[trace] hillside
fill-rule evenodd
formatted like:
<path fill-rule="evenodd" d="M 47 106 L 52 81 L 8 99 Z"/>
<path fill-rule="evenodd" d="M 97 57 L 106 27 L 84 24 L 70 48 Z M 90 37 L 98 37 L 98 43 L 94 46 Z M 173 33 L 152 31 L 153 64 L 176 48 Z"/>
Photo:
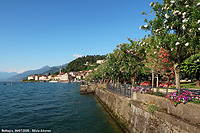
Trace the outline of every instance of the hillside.
<path fill-rule="evenodd" d="M 88 55 L 86 56 L 80 57 L 70 62 L 66 68 L 62 70 L 63 72 L 78 71 L 86 70 L 94 68 L 96 68 L 98 64 L 96 64 L 96 63 L 97 60 L 101 60 L 105 59 L 106 55 Z M 87 61 L 88 63 L 88 65 L 84 65 L 86 64 Z"/>
<path fill-rule="evenodd" d="M 0 72 L 0 81 L 3 81 L 9 78 L 19 74 L 20 73 L 12 72 L 8 73 L 10 72 Z"/>
<path fill-rule="evenodd" d="M 33 70 L 29 70 L 22 73 L 14 76 L 10 78 L 6 79 L 8 80 L 17 81 L 21 81 L 23 79 L 28 77 L 29 75 L 40 74 L 46 71 L 50 70 L 51 67 L 47 66 L 45 66 L 39 69 Z"/>
<path fill-rule="evenodd" d="M 55 66 L 50 68 L 50 70 L 44 72 L 41 74 L 47 75 L 52 74 L 60 70 L 60 68 L 67 68 L 65 67 L 69 64 L 67 62 L 66 64 L 59 66 Z"/>

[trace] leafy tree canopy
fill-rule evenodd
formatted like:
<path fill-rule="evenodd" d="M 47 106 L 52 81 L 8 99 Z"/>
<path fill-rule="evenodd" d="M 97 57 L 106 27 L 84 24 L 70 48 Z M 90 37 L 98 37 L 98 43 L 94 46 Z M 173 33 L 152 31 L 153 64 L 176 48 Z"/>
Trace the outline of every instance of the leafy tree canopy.
<path fill-rule="evenodd" d="M 93 68 L 95 68 L 99 65 L 97 64 L 96 63 L 97 60 L 101 60 L 105 59 L 106 56 L 104 55 L 86 55 L 88 56 L 83 56 L 76 59 L 70 62 L 66 68 L 61 71 L 64 72 L 77 71 L 87 70 Z M 88 61 L 88 65 L 87 63 Z"/>

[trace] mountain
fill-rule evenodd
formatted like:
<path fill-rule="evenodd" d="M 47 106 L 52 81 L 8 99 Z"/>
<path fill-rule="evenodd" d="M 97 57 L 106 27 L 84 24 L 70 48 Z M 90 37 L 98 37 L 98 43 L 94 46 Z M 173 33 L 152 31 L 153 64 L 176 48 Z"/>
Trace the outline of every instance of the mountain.
<path fill-rule="evenodd" d="M 9 78 L 14 76 L 18 74 L 20 73 L 12 72 L 8 73 L 10 72 L 0 72 L 0 81 L 2 81 Z"/>
<path fill-rule="evenodd" d="M 20 81 L 25 78 L 26 78 L 30 75 L 39 74 L 41 74 L 51 69 L 51 66 L 50 68 L 47 64 L 47 66 L 45 66 L 39 69 L 33 70 L 29 70 L 22 73 L 14 76 L 10 78 L 6 79 L 9 80 L 16 81 Z"/>
<path fill-rule="evenodd" d="M 49 73 L 52 74 L 60 70 L 60 68 L 67 68 L 65 67 L 69 64 L 67 62 L 66 64 L 58 66 L 50 67 L 47 65 L 39 69 L 33 70 L 29 70 L 24 72 L 20 74 L 15 75 L 12 77 L 7 77 L 9 78 L 5 80 L 20 81 L 23 79 L 28 77 L 29 75 L 40 74 L 48 75 Z"/>
<path fill-rule="evenodd" d="M 55 66 L 50 68 L 50 70 L 46 71 L 43 73 L 41 74 L 48 75 L 49 73 L 52 74 L 56 72 L 61 70 L 59 69 L 65 68 L 67 68 L 65 67 L 69 64 L 67 62 L 66 64 L 59 66 Z"/>

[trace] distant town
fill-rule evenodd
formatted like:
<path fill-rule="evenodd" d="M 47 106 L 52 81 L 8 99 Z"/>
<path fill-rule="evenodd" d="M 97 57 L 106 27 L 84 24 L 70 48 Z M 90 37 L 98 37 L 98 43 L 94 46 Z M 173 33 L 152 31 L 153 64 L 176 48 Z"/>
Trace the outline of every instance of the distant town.
<path fill-rule="evenodd" d="M 80 81 L 85 79 L 85 77 L 94 71 L 97 71 L 97 68 L 96 68 L 92 70 L 77 71 L 73 71 L 66 73 L 62 72 L 62 70 L 61 68 L 59 74 L 52 74 L 47 76 L 42 74 L 38 74 L 30 75 L 27 77 L 28 78 L 21 81 L 22 82 L 80 82 Z M 103 60 L 97 60 L 96 63 L 98 64 L 102 64 L 103 62 Z M 85 64 L 85 65 L 89 65 L 87 61 Z"/>

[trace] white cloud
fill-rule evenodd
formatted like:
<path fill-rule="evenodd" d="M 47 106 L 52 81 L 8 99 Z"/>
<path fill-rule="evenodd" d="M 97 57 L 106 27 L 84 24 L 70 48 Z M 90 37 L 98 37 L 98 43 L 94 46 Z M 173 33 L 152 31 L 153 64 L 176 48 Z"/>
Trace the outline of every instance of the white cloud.
<path fill-rule="evenodd" d="M 19 70 L 15 69 L 10 71 L 11 72 L 22 73 L 28 70 L 29 69 L 23 68 L 25 69 L 17 69 Z"/>
<path fill-rule="evenodd" d="M 73 54 L 75 55 L 72 56 L 77 57 L 82 57 L 82 55 Z"/>

